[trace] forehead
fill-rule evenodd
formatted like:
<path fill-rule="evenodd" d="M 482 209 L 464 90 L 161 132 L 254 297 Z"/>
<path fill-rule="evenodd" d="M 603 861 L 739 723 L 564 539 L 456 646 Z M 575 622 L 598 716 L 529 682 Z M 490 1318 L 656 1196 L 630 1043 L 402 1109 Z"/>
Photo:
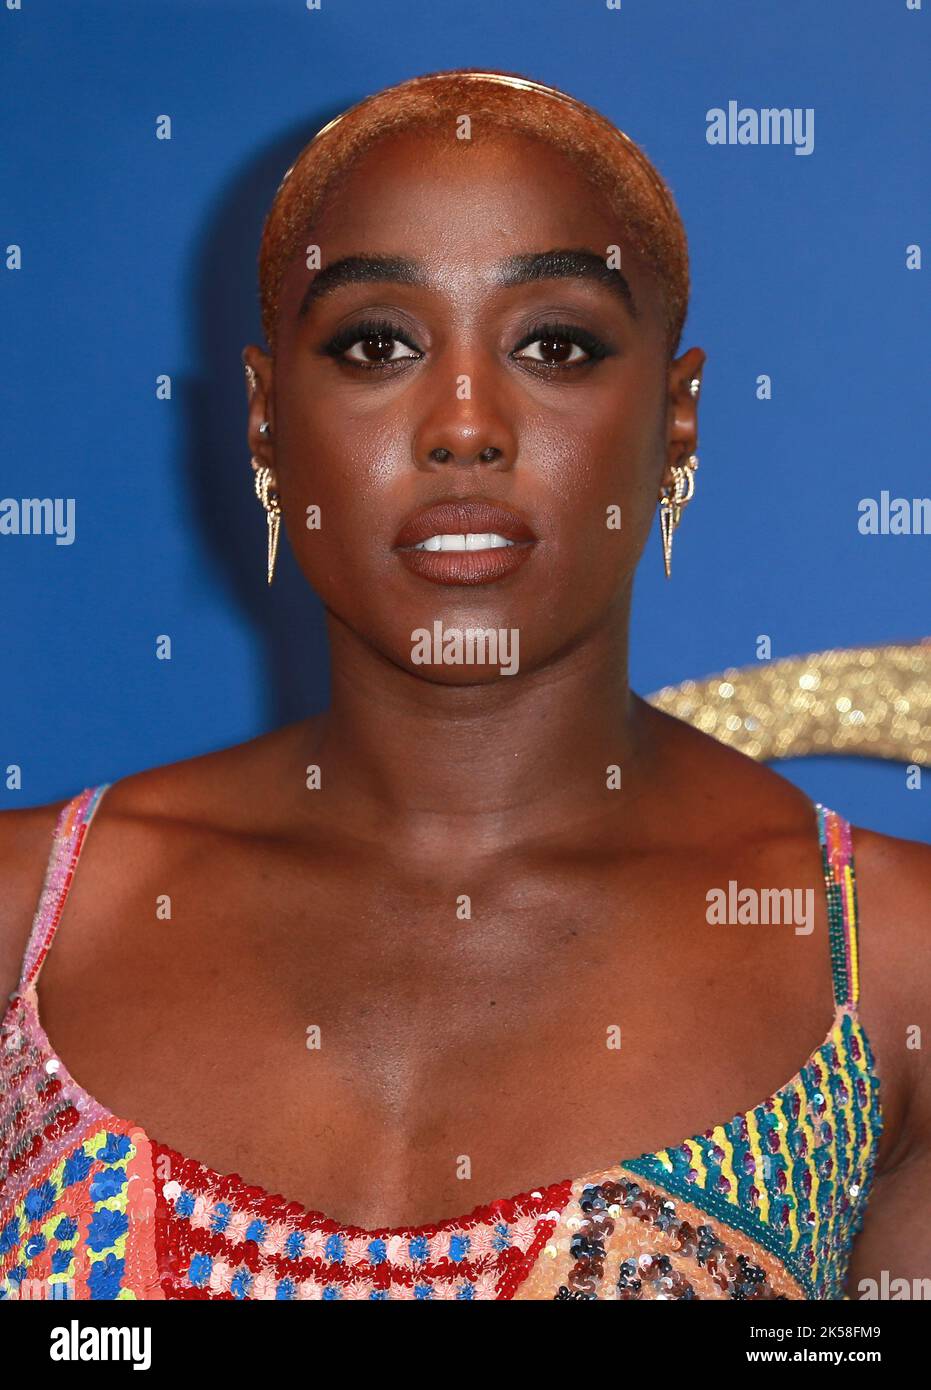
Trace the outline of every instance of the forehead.
<path fill-rule="evenodd" d="M 542 140 L 523 134 L 499 131 L 480 133 L 474 125 L 471 139 L 458 139 L 453 129 L 446 133 L 417 129 L 382 137 L 347 169 L 318 220 L 319 229 L 332 235 L 348 222 L 377 236 L 389 214 L 400 219 L 405 232 L 414 236 L 419 226 L 475 229 L 484 227 L 490 235 L 501 223 L 505 232 L 529 226 L 579 232 L 596 225 L 601 231 L 615 222 L 608 203 L 568 156 Z"/>
<path fill-rule="evenodd" d="M 516 254 L 560 247 L 585 247 L 601 257 L 619 245 L 624 273 L 649 316 L 660 313 L 658 289 L 643 262 L 625 242 L 622 223 L 607 198 L 565 153 L 541 139 L 517 131 L 481 132 L 476 120 L 470 140 L 458 139 L 452 126 L 448 133 L 411 129 L 380 137 L 337 178 L 303 243 L 319 245 L 324 265 L 343 256 L 365 254 L 401 255 L 422 261 L 436 277 L 461 286 L 487 279 L 491 267 Z M 291 261 L 283 284 L 283 305 L 302 293 L 310 278 L 302 252 Z"/>

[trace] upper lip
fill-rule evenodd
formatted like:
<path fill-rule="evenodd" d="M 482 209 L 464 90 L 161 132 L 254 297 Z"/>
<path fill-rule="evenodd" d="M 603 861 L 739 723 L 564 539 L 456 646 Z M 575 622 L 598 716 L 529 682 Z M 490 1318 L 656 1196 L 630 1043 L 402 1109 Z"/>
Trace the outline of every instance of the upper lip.
<path fill-rule="evenodd" d="M 394 541 L 394 548 L 406 548 L 415 546 L 435 535 L 456 535 L 472 533 L 493 533 L 515 542 L 534 542 L 537 538 L 529 525 L 518 512 L 499 503 L 479 498 L 468 499 L 458 498 L 433 503 L 419 509 L 409 516 L 402 525 Z"/>

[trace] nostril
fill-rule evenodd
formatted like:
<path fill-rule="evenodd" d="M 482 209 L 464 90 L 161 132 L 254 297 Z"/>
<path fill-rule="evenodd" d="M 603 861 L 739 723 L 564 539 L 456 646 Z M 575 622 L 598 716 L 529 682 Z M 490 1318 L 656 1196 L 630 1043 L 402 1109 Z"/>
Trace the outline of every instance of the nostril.
<path fill-rule="evenodd" d="M 496 462 L 503 457 L 502 451 L 496 446 L 488 446 L 475 455 L 468 455 L 457 456 L 452 450 L 438 446 L 430 451 L 429 457 L 431 461 L 440 463 L 459 462 L 464 466 L 479 462 L 487 464 Z"/>

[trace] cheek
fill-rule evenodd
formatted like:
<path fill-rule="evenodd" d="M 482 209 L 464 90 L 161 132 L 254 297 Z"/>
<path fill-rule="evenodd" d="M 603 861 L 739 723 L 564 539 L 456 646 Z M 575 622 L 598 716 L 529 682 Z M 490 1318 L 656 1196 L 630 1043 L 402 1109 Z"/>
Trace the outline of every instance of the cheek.
<path fill-rule="evenodd" d="M 400 441 L 396 429 L 392 435 L 383 421 L 359 420 L 335 406 L 311 408 L 304 400 L 290 400 L 280 407 L 276 461 L 281 485 L 282 509 L 288 536 L 306 577 L 326 597 L 340 586 L 341 578 L 365 570 L 371 573 L 373 562 L 384 552 L 385 530 L 390 526 L 390 511 L 385 504 L 386 493 L 400 468 Z"/>
<path fill-rule="evenodd" d="M 563 414 L 556 425 L 544 416 L 537 423 L 526 454 L 535 461 L 536 482 L 546 506 L 549 533 L 560 549 L 571 547 L 576 559 L 566 554 L 566 564 L 577 564 L 581 552 L 588 567 L 603 569 L 606 583 L 634 565 L 649 532 L 657 502 L 664 455 L 663 419 L 659 401 L 652 401 L 645 410 L 643 396 L 631 401 L 632 391 L 617 392 L 568 421 Z"/>
<path fill-rule="evenodd" d="M 377 514 L 377 506 L 366 493 L 365 480 L 350 472 L 349 462 L 343 455 L 336 471 L 325 458 L 290 470 L 282 492 L 283 519 L 289 542 L 304 576 L 320 598 L 332 606 L 340 608 L 349 592 L 365 587 L 364 580 L 373 578 L 373 567 L 382 548 L 373 541 L 372 516 Z"/>

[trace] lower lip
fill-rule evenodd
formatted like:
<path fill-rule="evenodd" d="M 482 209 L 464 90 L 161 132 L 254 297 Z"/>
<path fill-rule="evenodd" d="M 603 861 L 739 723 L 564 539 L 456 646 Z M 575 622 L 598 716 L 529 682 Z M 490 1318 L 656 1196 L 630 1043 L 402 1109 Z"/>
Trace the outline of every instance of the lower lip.
<path fill-rule="evenodd" d="M 534 546 L 534 542 L 516 542 L 510 546 L 474 551 L 429 551 L 417 549 L 398 549 L 394 552 L 411 572 L 431 582 L 442 585 L 478 585 L 496 582 L 515 572 L 526 560 Z"/>

